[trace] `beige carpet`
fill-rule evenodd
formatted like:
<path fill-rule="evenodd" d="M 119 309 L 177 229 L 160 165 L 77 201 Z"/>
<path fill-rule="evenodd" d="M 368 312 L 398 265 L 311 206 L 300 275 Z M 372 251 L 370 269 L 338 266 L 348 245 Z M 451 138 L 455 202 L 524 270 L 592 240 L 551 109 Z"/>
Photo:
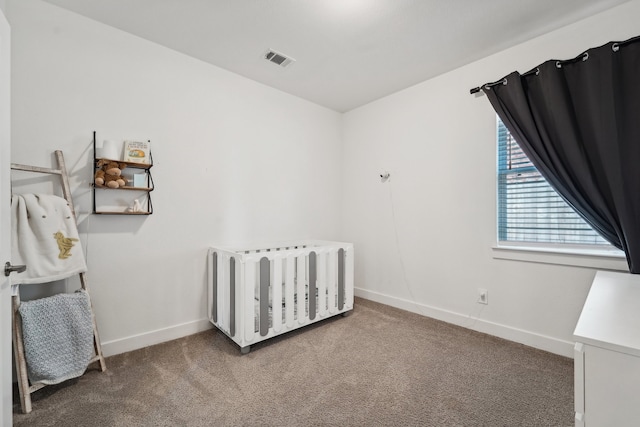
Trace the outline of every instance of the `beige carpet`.
<path fill-rule="evenodd" d="M 90 370 L 80 378 L 40 390 L 33 395 L 33 413 L 26 415 L 19 413 L 19 402 L 14 407 L 14 426 L 573 426 L 573 364 L 572 360 L 358 298 L 352 316 L 333 318 L 254 346 L 248 355 L 241 356 L 237 346 L 218 331 L 212 330 L 163 344 L 108 358 L 106 373 Z"/>

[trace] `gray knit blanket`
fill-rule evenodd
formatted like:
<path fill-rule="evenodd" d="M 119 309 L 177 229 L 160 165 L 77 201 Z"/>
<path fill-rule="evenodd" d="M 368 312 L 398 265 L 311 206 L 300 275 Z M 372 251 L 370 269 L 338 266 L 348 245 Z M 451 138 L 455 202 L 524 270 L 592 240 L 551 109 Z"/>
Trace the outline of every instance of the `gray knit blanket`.
<path fill-rule="evenodd" d="M 58 294 L 50 297 L 29 301 L 22 302 L 19 307 L 19 311 L 22 321 L 24 348 L 29 380 L 33 383 L 56 384 L 83 375 L 91 359 L 95 355 L 93 337 L 93 327 L 89 296 L 85 291 L 81 290 L 72 294 Z"/>

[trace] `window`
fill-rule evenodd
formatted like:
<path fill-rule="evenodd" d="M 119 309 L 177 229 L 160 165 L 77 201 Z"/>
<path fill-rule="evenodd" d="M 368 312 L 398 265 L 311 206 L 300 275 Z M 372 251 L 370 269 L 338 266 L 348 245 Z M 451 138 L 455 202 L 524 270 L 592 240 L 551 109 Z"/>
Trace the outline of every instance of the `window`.
<path fill-rule="evenodd" d="M 596 245 L 601 249 L 613 247 L 597 233 L 562 199 L 540 174 L 520 148 L 503 123 L 498 118 L 498 242 L 514 242 L 577 245 Z"/>

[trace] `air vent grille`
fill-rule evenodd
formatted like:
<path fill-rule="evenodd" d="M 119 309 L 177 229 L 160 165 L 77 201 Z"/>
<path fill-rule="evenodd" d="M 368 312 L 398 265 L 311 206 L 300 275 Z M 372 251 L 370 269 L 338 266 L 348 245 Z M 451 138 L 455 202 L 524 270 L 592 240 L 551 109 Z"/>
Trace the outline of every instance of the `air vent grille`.
<path fill-rule="evenodd" d="M 296 60 L 276 51 L 272 50 L 268 50 L 263 57 L 267 60 L 282 67 L 286 67 Z"/>

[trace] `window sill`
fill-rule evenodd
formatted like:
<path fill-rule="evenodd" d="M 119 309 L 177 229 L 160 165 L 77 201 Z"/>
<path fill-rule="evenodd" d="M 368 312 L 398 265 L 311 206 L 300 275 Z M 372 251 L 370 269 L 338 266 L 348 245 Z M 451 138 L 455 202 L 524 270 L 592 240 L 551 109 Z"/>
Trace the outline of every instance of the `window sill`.
<path fill-rule="evenodd" d="M 492 250 L 494 259 L 510 260 L 539 263 L 571 266 L 620 271 L 628 272 L 629 271 L 627 262 L 623 252 L 601 249 L 566 248 L 543 246 L 520 246 L 499 244 L 493 247 Z"/>

